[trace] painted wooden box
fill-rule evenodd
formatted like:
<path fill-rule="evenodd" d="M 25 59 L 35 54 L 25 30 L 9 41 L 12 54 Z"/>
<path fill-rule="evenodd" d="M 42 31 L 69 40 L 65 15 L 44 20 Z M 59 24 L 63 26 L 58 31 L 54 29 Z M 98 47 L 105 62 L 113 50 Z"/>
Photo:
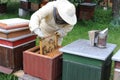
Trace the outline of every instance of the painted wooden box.
<path fill-rule="evenodd" d="M 84 2 L 89 2 L 89 3 L 93 1 L 89 0 L 84 0 Z"/>
<path fill-rule="evenodd" d="M 29 35 L 24 35 L 19 37 L 6 39 L 4 38 L 0 38 L 0 46 L 5 46 L 9 48 L 12 48 L 18 46 L 27 42 L 32 41 L 36 39 L 36 35 L 32 34 L 27 34 Z"/>
<path fill-rule="evenodd" d="M 4 39 L 13 38 L 20 37 L 21 36 L 31 34 L 31 30 L 30 32 L 29 27 L 22 27 L 24 28 L 20 28 L 12 29 L 8 30 L 0 28 L 0 38 L 6 38 Z"/>
<path fill-rule="evenodd" d="M 115 68 L 119 68 L 120 70 L 120 62 L 115 61 Z"/>
<path fill-rule="evenodd" d="M 31 11 L 35 11 L 39 9 L 40 8 L 40 4 L 38 3 L 32 3 L 31 1 Z"/>
<path fill-rule="evenodd" d="M 117 67 L 114 71 L 114 79 L 112 80 L 120 80 L 120 69 L 117 69 Z"/>
<path fill-rule="evenodd" d="M 23 44 L 18 45 L 13 47 L 9 47 L 5 45 L 3 46 L 4 45 L 0 45 L 0 72 L 7 73 L 7 74 L 12 73 L 12 72 L 23 68 L 23 51 L 24 51 L 34 46 L 35 46 L 35 39 L 34 41 L 30 41 Z"/>
<path fill-rule="evenodd" d="M 114 75 L 113 80 L 120 80 L 120 50 L 119 50 L 113 55 L 112 59 L 114 62 Z"/>
<path fill-rule="evenodd" d="M 29 2 L 33 3 L 37 3 L 37 4 L 42 2 L 42 0 L 29 0 Z"/>
<path fill-rule="evenodd" d="M 30 9 L 30 4 L 31 6 L 30 2 L 20 1 L 20 8 L 27 10 Z"/>
<path fill-rule="evenodd" d="M 107 44 L 107 48 L 103 49 L 101 49 L 97 47 L 93 47 L 90 45 L 90 41 L 82 39 L 75 41 L 72 43 L 67 45 L 60 49 L 61 52 L 63 52 L 63 65 L 62 70 L 63 68 L 62 76 L 62 80 L 109 80 L 110 76 L 111 68 L 111 59 L 112 53 L 116 46 L 115 44 Z"/>
<path fill-rule="evenodd" d="M 61 56 L 62 58 L 62 53 L 57 49 L 50 53 L 48 53 L 49 55 L 41 55 L 39 49 L 40 49 L 39 46 L 36 46 L 23 52 L 23 60 L 24 66 L 23 64 L 24 68 L 23 67 L 24 71 L 24 72 L 33 76 L 41 78 L 43 80 L 57 80 L 60 76 L 61 78 L 62 68 L 62 60 Z M 53 57 L 48 56 L 51 54 L 57 54 Z"/>
<path fill-rule="evenodd" d="M 81 3 L 80 6 L 79 14 L 79 18 L 80 20 L 83 19 L 88 20 L 92 18 L 93 18 L 94 14 L 95 5 L 97 4 L 89 3 Z"/>

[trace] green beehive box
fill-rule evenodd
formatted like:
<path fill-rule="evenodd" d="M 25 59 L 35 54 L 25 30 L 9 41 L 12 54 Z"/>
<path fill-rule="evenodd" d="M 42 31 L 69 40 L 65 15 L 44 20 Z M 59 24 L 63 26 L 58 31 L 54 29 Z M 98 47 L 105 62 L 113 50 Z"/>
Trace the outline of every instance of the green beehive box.
<path fill-rule="evenodd" d="M 106 61 L 99 60 L 85 57 L 74 55 L 72 55 L 68 53 L 64 53 L 63 56 L 63 74 L 62 79 L 65 80 L 109 80 L 111 65 L 111 59 L 110 61 L 111 55 L 106 59 Z"/>
<path fill-rule="evenodd" d="M 115 44 L 107 44 L 107 48 L 101 49 L 97 47 L 94 47 L 90 46 L 90 42 L 87 40 L 80 40 L 82 39 L 75 41 L 72 43 L 65 46 L 60 49 L 61 52 L 63 52 L 63 61 L 62 80 L 109 80 L 110 76 L 111 68 L 111 61 L 112 63 L 111 59 L 112 53 L 116 46 Z"/>

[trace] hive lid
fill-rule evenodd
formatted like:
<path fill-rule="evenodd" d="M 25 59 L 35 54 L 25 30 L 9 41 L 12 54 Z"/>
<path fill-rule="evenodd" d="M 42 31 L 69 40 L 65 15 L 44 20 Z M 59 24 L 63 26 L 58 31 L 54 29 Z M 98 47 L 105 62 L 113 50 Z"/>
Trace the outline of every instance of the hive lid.
<path fill-rule="evenodd" d="M 7 29 L 12 29 L 16 28 L 25 27 L 29 25 L 29 20 L 20 18 L 12 18 L 10 19 L 4 19 L 0 20 L 0 28 Z"/>
<path fill-rule="evenodd" d="M 83 2 L 85 3 L 81 3 L 80 5 L 87 6 L 96 6 L 96 4 L 95 3 L 91 3 Z"/>
<path fill-rule="evenodd" d="M 100 60 L 104 60 L 102 61 L 106 60 L 107 57 L 111 54 L 112 54 L 112 53 L 116 46 L 115 44 L 107 43 L 107 44 L 106 48 L 102 49 L 97 47 L 94 47 L 90 45 L 90 41 L 88 40 L 81 39 L 77 40 L 73 42 L 72 43 L 65 46 L 61 48 L 60 47 L 60 51 L 65 53 L 68 54 L 72 54 L 73 55 L 86 57 Z"/>
<path fill-rule="evenodd" d="M 117 53 L 113 55 L 112 60 L 115 61 L 119 61 L 120 63 L 120 49 L 116 52 Z"/>

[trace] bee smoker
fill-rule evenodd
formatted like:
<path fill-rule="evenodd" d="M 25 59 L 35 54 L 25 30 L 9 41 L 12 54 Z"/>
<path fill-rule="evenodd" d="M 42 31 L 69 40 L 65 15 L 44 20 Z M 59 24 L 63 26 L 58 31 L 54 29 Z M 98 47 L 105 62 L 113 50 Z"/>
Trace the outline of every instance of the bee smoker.
<path fill-rule="evenodd" d="M 99 31 L 98 38 L 97 47 L 101 48 L 105 48 L 106 47 L 107 39 L 108 32 L 108 28 L 106 28 L 106 29 L 100 32 Z"/>

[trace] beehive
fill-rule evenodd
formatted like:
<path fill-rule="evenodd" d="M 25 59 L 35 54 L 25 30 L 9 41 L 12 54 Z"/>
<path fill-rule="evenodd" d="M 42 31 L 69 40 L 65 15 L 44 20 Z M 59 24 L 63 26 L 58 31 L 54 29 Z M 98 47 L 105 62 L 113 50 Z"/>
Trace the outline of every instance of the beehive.
<path fill-rule="evenodd" d="M 54 50 L 50 53 L 45 55 L 40 54 L 40 50 L 39 46 L 36 46 L 23 52 L 23 60 L 24 66 L 23 64 L 24 68 L 23 67 L 24 71 L 24 72 L 33 76 L 41 78 L 43 80 L 57 80 L 60 76 L 61 78 L 62 68 L 62 54 L 63 53 L 59 52 L 59 48 L 58 48 Z"/>

